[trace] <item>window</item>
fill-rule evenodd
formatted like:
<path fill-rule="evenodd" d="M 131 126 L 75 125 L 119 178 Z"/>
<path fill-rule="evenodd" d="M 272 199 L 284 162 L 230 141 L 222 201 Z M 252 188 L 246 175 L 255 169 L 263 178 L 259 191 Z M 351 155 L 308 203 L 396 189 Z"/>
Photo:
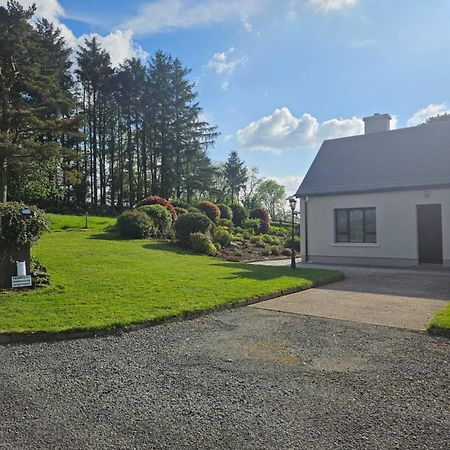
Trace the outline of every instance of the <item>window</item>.
<path fill-rule="evenodd" d="M 376 243 L 376 212 L 375 208 L 351 208 L 349 209 L 335 209 L 335 243 Z"/>

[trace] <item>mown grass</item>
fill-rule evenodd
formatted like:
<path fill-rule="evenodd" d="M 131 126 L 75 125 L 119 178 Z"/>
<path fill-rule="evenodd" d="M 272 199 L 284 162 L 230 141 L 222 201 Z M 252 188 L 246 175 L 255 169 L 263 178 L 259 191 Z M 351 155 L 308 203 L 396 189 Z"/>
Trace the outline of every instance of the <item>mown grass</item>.
<path fill-rule="evenodd" d="M 86 217 L 82 215 L 65 215 L 46 213 L 47 216 L 50 222 L 50 227 L 53 231 L 86 229 Z M 88 230 L 104 230 L 114 225 L 117 219 L 110 217 L 92 216 L 87 217 Z"/>
<path fill-rule="evenodd" d="M 51 278 L 51 286 L 19 293 L 8 291 L 0 294 L 0 333 L 45 331 L 52 332 L 109 328 L 177 316 L 185 312 L 191 312 L 278 291 L 288 288 L 307 285 L 336 276 L 336 272 L 311 269 L 292 271 L 288 268 L 228 263 L 213 258 L 187 253 L 163 242 L 119 239 L 114 234 L 92 230 L 49 232 L 33 250 L 33 254 L 47 267 Z M 53 218 L 53 226 L 60 226 L 60 218 Z M 107 221 L 100 226 L 107 226 L 108 219 L 100 218 Z"/>
<path fill-rule="evenodd" d="M 429 324 L 429 328 L 437 328 L 441 329 L 450 330 L 450 303 L 448 303 L 443 309 L 437 312 Z"/>

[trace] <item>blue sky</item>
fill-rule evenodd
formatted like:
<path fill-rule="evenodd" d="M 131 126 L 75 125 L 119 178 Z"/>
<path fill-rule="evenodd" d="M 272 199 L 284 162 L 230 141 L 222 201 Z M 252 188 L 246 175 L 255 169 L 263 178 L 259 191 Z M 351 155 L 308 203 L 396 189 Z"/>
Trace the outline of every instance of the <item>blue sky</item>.
<path fill-rule="evenodd" d="M 37 0 L 38 12 L 61 24 L 68 39 L 74 47 L 86 35 L 97 33 L 117 64 L 126 56 L 146 57 L 159 48 L 180 58 L 192 70 L 191 79 L 196 82 L 200 101 L 208 120 L 219 127 L 221 135 L 210 155 L 217 161 L 224 160 L 231 149 L 236 149 L 249 166 L 258 166 L 261 175 L 278 179 L 292 192 L 306 172 L 323 139 L 362 133 L 362 117 L 378 112 L 394 115 L 393 126 L 401 127 L 415 125 L 429 116 L 448 111 L 450 98 L 450 5 L 448 0 L 115 0 Z"/>

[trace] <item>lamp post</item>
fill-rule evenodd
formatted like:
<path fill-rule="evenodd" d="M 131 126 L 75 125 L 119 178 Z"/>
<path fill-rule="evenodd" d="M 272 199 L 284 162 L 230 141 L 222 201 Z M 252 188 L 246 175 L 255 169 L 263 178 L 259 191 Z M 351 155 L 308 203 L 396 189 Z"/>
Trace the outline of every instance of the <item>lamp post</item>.
<path fill-rule="evenodd" d="M 291 269 L 296 269 L 295 250 L 295 233 L 294 226 L 295 228 L 294 219 L 294 213 L 296 206 L 297 201 L 295 197 L 291 195 L 288 199 L 292 214 L 292 238 L 291 259 Z"/>

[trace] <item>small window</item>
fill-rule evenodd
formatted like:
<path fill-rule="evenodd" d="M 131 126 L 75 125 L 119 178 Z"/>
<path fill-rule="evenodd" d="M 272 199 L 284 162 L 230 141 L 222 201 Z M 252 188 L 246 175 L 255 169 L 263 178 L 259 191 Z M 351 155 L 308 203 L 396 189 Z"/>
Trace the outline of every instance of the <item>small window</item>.
<path fill-rule="evenodd" d="M 335 243 L 376 243 L 376 208 L 352 208 L 348 209 L 335 209 Z"/>

